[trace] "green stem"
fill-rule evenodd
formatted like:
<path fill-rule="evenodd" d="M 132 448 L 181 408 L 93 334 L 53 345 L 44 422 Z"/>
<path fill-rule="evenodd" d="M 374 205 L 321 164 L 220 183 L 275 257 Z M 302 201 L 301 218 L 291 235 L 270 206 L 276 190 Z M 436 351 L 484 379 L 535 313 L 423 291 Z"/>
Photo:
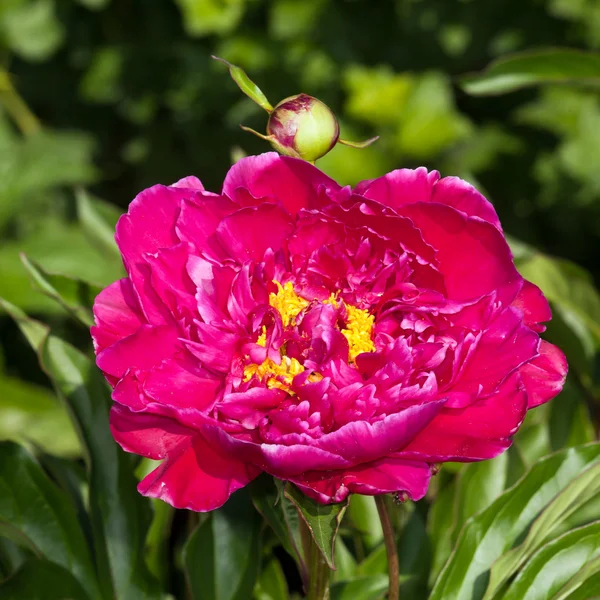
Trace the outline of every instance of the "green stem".
<path fill-rule="evenodd" d="M 8 74 L 5 70 L 0 70 L 0 101 L 8 113 L 24 135 L 31 135 L 41 131 L 41 124 L 15 89 Z"/>
<path fill-rule="evenodd" d="M 329 600 L 330 596 L 330 585 L 331 571 L 321 551 L 311 536 L 310 551 L 309 583 L 307 600 Z"/>
<path fill-rule="evenodd" d="M 383 494 L 379 495 L 374 497 L 383 531 L 388 563 L 389 583 L 388 600 L 399 600 L 399 592 L 400 588 L 399 581 L 400 570 L 395 535 Z"/>

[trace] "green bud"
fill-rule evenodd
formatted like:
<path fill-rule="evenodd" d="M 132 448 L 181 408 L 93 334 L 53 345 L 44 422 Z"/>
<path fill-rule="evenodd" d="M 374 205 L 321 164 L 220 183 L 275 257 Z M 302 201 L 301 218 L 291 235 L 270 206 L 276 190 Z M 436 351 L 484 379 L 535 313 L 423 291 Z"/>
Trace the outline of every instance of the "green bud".
<path fill-rule="evenodd" d="M 276 150 L 285 155 L 291 156 L 313 162 L 323 156 L 333 148 L 339 139 L 339 125 L 335 116 L 326 104 L 311 96 L 302 93 L 282 100 L 271 112 L 267 126 L 268 139 Z"/>

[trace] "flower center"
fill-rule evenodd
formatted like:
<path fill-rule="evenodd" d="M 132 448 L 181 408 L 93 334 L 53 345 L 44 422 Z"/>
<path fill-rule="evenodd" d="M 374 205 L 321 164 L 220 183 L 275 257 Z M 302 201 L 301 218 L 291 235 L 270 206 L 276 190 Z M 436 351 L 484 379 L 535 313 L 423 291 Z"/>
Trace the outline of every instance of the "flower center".
<path fill-rule="evenodd" d="M 270 388 L 277 388 L 288 391 L 294 377 L 305 370 L 303 365 L 295 358 L 288 357 L 282 348 L 281 364 L 268 358 L 261 364 L 250 363 L 244 369 L 244 381 L 249 381 L 252 377 L 256 376 Z M 353 363 L 358 355 L 362 353 L 376 351 L 372 338 L 372 332 L 374 324 L 374 316 L 367 311 L 345 303 L 347 315 L 346 327 L 340 330 L 347 340 L 349 345 L 349 362 Z M 278 292 L 269 294 L 269 304 L 280 313 L 284 327 L 295 327 L 297 316 L 312 303 L 296 294 L 291 281 L 281 285 L 279 281 L 274 281 Z M 323 304 L 331 304 L 337 308 L 340 302 L 334 293 Z M 266 346 L 266 327 L 256 341 L 258 345 Z M 316 372 L 310 379 L 318 380 L 322 377 Z"/>

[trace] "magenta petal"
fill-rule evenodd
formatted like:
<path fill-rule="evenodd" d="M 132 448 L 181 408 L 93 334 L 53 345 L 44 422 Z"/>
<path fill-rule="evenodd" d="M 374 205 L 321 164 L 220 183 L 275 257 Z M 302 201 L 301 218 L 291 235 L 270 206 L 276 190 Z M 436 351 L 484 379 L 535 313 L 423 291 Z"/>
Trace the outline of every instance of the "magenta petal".
<path fill-rule="evenodd" d="M 429 202 L 435 185 L 439 178 L 439 174 L 436 170 L 429 173 L 425 167 L 420 167 L 416 169 L 399 169 L 391 172 L 382 177 L 372 180 L 359 182 L 355 189 L 356 193 L 396 209 L 401 206 L 418 202 Z"/>
<path fill-rule="evenodd" d="M 431 201 L 444 204 L 451 206 L 469 216 L 473 216 L 478 217 L 488 222 L 501 231 L 501 226 L 495 209 L 491 203 L 479 192 L 471 185 L 465 181 L 457 177 L 444 177 L 434 185 Z"/>
<path fill-rule="evenodd" d="M 444 405 L 445 400 L 438 400 L 424 404 L 411 406 L 372 424 L 359 420 L 349 423 L 336 431 L 325 435 L 314 443 L 317 447 L 331 453 L 344 457 L 350 464 L 355 465 L 374 460 L 400 450 L 420 431 L 432 421 Z"/>
<path fill-rule="evenodd" d="M 138 484 L 138 491 L 145 496 L 161 499 L 175 507 L 200 512 L 210 511 L 221 507 L 233 492 L 245 486 L 261 472 L 258 468 L 220 455 L 198 435 L 187 444 L 168 455 L 166 460 Z"/>
<path fill-rule="evenodd" d="M 495 457 L 511 445 L 510 437 L 515 433 L 525 417 L 527 409 L 527 393 L 519 375 L 515 373 L 502 385 L 498 391 L 490 396 L 462 409 L 443 409 L 437 417 L 422 431 L 418 434 L 398 456 L 409 459 L 424 460 L 428 462 L 484 460 Z"/>
<path fill-rule="evenodd" d="M 179 180 L 170 187 L 190 189 L 197 191 L 204 191 L 205 189 L 202 183 L 197 177 L 193 176 L 188 176 Z"/>
<path fill-rule="evenodd" d="M 107 348 L 97 355 L 97 366 L 107 374 L 118 378 L 123 377 L 127 370 L 133 368 L 147 370 L 159 364 L 174 354 L 178 345 L 178 334 L 174 328 L 167 326 L 154 327 L 143 324 L 135 333 Z"/>
<path fill-rule="evenodd" d="M 544 340 L 540 340 L 539 355 L 519 370 L 528 394 L 530 408 L 540 405 L 555 397 L 562 390 L 566 377 L 568 369 L 566 358 L 563 352 L 555 346 Z"/>
<path fill-rule="evenodd" d="M 443 274 L 448 298 L 462 301 L 476 299 L 494 290 L 512 290 L 511 284 L 522 279 L 516 270 L 509 247 L 501 232 L 492 225 L 476 217 L 467 217 L 462 213 L 451 207 L 435 203 L 418 203 L 402 207 L 398 213 L 409 217 L 422 232 L 424 240 L 437 250 L 438 269 Z M 513 299 L 500 298 L 509 301 Z"/>
<path fill-rule="evenodd" d="M 119 404 L 115 403 L 112 407 L 110 413 L 110 426 L 113 437 L 125 451 L 137 454 L 155 460 L 166 458 L 168 454 L 172 453 L 182 446 L 187 446 L 195 432 L 166 417 L 149 414 L 136 413 Z"/>
<path fill-rule="evenodd" d="M 552 316 L 551 310 L 548 302 L 539 288 L 531 282 L 524 280 L 523 285 L 521 289 L 513 301 L 512 306 L 522 311 L 525 324 L 533 330 L 537 332 L 543 332 L 546 327 L 540 324 L 551 320 Z"/>
<path fill-rule="evenodd" d="M 97 353 L 118 341 L 134 333 L 145 321 L 144 317 L 130 280 L 125 278 L 115 282 L 106 288 L 96 297 L 93 310 L 96 324 L 91 331 Z"/>
<path fill-rule="evenodd" d="M 385 493 L 406 492 L 413 501 L 419 500 L 426 494 L 431 476 L 431 469 L 428 463 L 406 460 L 393 457 L 387 457 L 380 460 L 360 465 L 344 471 L 333 472 L 310 472 L 290 480 L 308 496 L 324 504 L 342 501 L 350 493 L 356 493 L 366 495 L 376 495 Z"/>
<path fill-rule="evenodd" d="M 217 228 L 217 236 L 220 243 L 230 256 L 242 264 L 250 260 L 262 262 L 267 248 L 277 252 L 289 237 L 293 229 L 293 224 L 289 217 L 281 207 L 271 204 L 263 204 L 259 206 L 242 209 L 225 218 Z"/>
<path fill-rule="evenodd" d="M 315 167 L 303 160 L 282 156 L 272 152 L 242 159 L 232 166 L 224 180 L 223 193 L 241 206 L 248 206 L 248 191 L 256 200 L 256 205 L 268 198 L 280 202 L 290 214 L 294 215 L 302 209 L 319 207 L 318 192 L 320 187 L 334 192 L 340 189 L 339 185 Z"/>

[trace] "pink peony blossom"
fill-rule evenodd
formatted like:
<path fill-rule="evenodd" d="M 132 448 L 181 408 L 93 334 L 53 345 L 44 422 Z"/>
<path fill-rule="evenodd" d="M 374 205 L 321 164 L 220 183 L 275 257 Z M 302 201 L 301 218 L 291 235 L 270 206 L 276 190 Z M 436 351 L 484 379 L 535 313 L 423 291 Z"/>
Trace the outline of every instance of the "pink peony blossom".
<path fill-rule="evenodd" d="M 353 188 L 342 187 L 307 162 L 270 153 L 241 160 L 228 172 L 221 195 L 207 192 L 196 178 L 188 177 L 167 188 L 159 184 L 139 194 L 117 225 L 116 237 L 129 276 L 106 288 L 96 299 L 94 337 L 98 365 L 114 388 L 111 427 L 115 439 L 126 451 L 165 461 L 139 484 L 139 492 L 182 508 L 205 512 L 216 508 L 263 471 L 290 482 L 321 503 L 339 502 L 350 493 L 373 494 L 403 492 L 416 501 L 426 493 L 434 462 L 489 460 L 508 448 L 527 411 L 559 394 L 568 368 L 562 351 L 538 337 L 552 313 L 541 291 L 518 274 L 493 206 L 463 180 L 420 169 L 401 169 Z"/>

